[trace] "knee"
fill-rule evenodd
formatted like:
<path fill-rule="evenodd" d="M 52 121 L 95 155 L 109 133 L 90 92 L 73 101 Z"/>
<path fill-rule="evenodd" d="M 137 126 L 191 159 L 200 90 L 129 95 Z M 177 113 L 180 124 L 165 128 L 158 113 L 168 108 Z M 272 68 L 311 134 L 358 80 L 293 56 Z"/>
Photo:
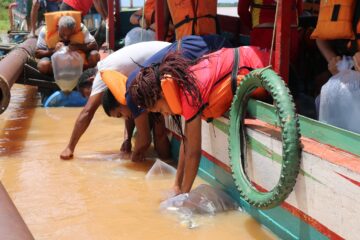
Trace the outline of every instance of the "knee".
<path fill-rule="evenodd" d="M 52 69 L 51 62 L 47 59 L 42 59 L 38 62 L 37 67 L 40 73 L 45 74 L 47 75 L 52 73 Z"/>
<path fill-rule="evenodd" d="M 100 55 L 98 51 L 96 50 L 92 50 L 94 51 L 91 51 L 87 60 L 88 60 L 88 67 L 91 68 L 96 66 L 96 65 L 100 60 Z"/>

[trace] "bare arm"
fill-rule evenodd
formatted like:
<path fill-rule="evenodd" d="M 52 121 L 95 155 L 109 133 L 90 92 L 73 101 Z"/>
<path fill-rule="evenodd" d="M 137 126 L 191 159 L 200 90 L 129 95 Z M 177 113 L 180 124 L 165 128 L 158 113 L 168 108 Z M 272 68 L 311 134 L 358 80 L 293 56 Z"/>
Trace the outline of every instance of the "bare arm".
<path fill-rule="evenodd" d="M 55 51 L 55 49 L 36 49 L 35 52 L 35 57 L 39 59 L 43 58 L 44 57 L 48 57 L 52 56 L 52 55 Z"/>
<path fill-rule="evenodd" d="M 101 103 L 103 93 L 99 93 L 89 98 L 88 101 L 78 117 L 74 126 L 70 140 L 67 146 L 63 151 L 60 156 L 61 159 L 67 160 L 72 158 L 74 150 L 80 138 L 86 130 L 88 127 L 96 111 L 100 105 Z"/>
<path fill-rule="evenodd" d="M 94 0 L 93 3 L 96 10 L 101 16 L 103 20 L 107 19 L 108 14 L 107 10 L 108 12 L 107 5 L 107 0 Z"/>
<path fill-rule="evenodd" d="M 131 151 L 132 146 L 131 141 L 133 135 L 134 127 L 135 129 L 135 124 L 134 119 L 127 119 L 126 118 L 125 123 L 124 140 L 120 149 L 121 152 L 124 153 L 130 153 Z"/>
<path fill-rule="evenodd" d="M 143 160 L 145 151 L 148 149 L 151 143 L 150 128 L 149 124 L 148 113 L 144 112 L 136 118 L 135 119 L 135 125 L 137 129 L 137 131 L 134 149 L 132 156 L 132 161 L 141 161 Z"/>
<path fill-rule="evenodd" d="M 328 41 L 324 40 L 316 39 L 316 43 L 320 51 L 324 57 L 327 61 L 328 62 L 330 62 L 331 59 L 337 56 L 333 49 L 332 48 Z"/>
<path fill-rule="evenodd" d="M 98 49 L 98 45 L 97 45 L 96 41 L 91 42 L 86 44 L 70 44 L 69 46 L 70 50 L 75 51 L 80 50 L 85 52 L 89 52 L 93 50 L 97 50 Z"/>
<path fill-rule="evenodd" d="M 183 140 L 184 144 L 184 172 L 182 181 L 181 186 L 181 192 L 184 193 L 189 192 L 191 189 L 194 181 L 197 174 L 201 156 L 201 116 L 199 115 L 194 119 L 190 122 L 185 124 L 185 139 Z"/>

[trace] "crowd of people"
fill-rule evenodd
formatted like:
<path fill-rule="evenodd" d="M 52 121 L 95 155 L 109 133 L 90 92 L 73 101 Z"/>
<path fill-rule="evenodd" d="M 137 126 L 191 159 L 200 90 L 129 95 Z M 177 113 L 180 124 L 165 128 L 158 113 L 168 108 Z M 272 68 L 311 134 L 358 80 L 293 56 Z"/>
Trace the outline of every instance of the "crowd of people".
<path fill-rule="evenodd" d="M 79 140 L 88 127 L 101 103 L 106 114 L 112 117 L 125 118 L 125 135 L 120 150 L 123 157 L 129 155 L 133 162 L 142 162 L 146 157 L 146 151 L 152 143 L 159 157 L 165 159 L 170 158 L 170 144 L 166 134 L 165 118 L 172 116 L 182 138 L 176 179 L 173 188 L 175 194 L 189 192 L 196 176 L 201 156 L 201 129 L 202 119 L 210 121 L 226 112 L 230 106 L 235 87 L 242 78 L 237 76 L 240 68 L 254 69 L 264 67 L 269 64 L 269 50 L 246 46 L 233 48 L 227 40 L 217 34 L 219 30 L 216 19 L 217 9 L 217 0 L 199 1 L 195 9 L 191 1 L 166 1 L 164 26 L 167 41 L 151 41 L 134 43 L 114 52 L 99 62 L 98 47 L 94 38 L 81 22 L 81 17 L 85 15 L 93 4 L 105 19 L 107 13 L 98 1 L 84 1 L 80 4 L 73 0 L 64 0 L 61 4 L 57 1 L 46 1 L 47 11 L 62 11 L 77 10 L 81 12 L 81 16 L 65 14 L 54 18 L 53 26 L 48 22 L 39 32 L 36 54 L 39 71 L 44 74 L 52 74 L 50 56 L 65 44 L 73 51 L 81 51 L 84 56 L 84 75 L 82 79 L 88 99 L 77 119 L 67 146 L 60 154 L 60 158 L 66 160 L 72 159 Z M 130 22 L 155 32 L 154 0 L 147 0 L 145 6 L 131 16 Z M 339 59 L 338 55 L 332 51 L 327 42 L 318 40 L 318 45 L 329 64 L 329 72 L 336 74 L 336 63 Z M 134 147 L 131 140 L 136 126 L 137 131 Z M 358 68 L 359 53 L 355 53 L 354 59 Z M 258 24 L 263 24 L 263 15 L 259 15 Z M 37 8 L 39 1 L 33 0 L 33 9 Z M 248 23 L 248 29 L 254 29 L 256 25 Z M 56 35 L 48 29 L 56 26 Z M 251 21 L 250 16 L 242 18 L 245 21 Z M 186 121 L 182 127 L 180 116 Z M 36 26 L 32 23 L 32 34 Z M 170 39 L 177 39 L 170 43 Z M 175 11 L 180 8 L 184 11 Z M 244 8 L 248 10 L 250 5 Z"/>

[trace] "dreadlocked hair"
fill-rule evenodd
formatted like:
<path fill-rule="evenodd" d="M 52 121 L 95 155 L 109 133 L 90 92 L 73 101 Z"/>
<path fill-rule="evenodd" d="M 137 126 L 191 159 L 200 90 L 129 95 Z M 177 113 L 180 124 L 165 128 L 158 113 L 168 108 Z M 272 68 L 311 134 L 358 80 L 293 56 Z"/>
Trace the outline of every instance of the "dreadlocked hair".
<path fill-rule="evenodd" d="M 200 60 L 191 61 L 183 57 L 180 53 L 175 52 L 173 53 L 168 53 L 160 64 L 152 64 L 151 66 L 142 68 L 131 85 L 130 92 L 132 99 L 138 106 L 147 109 L 153 107 L 158 100 L 162 98 L 162 92 L 160 82 L 161 78 L 166 74 L 171 75 L 173 79 L 178 85 L 181 91 L 185 92 L 186 99 L 193 107 L 200 107 L 202 104 L 201 94 L 198 88 L 194 74 L 188 69 Z"/>

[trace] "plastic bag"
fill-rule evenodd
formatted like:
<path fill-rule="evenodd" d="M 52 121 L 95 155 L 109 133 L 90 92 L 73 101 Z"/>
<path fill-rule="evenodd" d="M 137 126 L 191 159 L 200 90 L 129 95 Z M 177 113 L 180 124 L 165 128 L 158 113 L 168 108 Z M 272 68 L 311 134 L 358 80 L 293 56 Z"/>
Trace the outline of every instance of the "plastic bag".
<path fill-rule="evenodd" d="M 174 176 L 176 173 L 176 169 L 168 164 L 158 159 L 157 159 L 151 168 L 148 172 L 145 177 L 146 180 L 150 180 L 156 178 L 160 178 L 168 176 Z"/>
<path fill-rule="evenodd" d="M 155 33 L 155 32 L 149 29 L 147 30 L 139 27 L 135 27 L 126 34 L 125 39 L 125 46 L 128 46 L 139 42 L 152 41 L 156 40 Z"/>
<path fill-rule="evenodd" d="M 321 89 L 320 101 L 319 120 L 326 123 L 342 128 L 355 132 L 360 133 L 360 124 L 358 124 L 360 117 L 360 72 L 351 70 L 354 65 L 352 58 L 344 56 L 341 61 L 339 61 L 337 65 L 339 73 L 330 78 L 328 82 Z"/>
<path fill-rule="evenodd" d="M 202 184 L 188 193 L 182 194 L 176 196 L 163 201 L 160 205 L 160 210 L 171 212 L 177 214 L 183 224 L 184 224 L 189 228 L 194 228 L 200 225 L 195 221 L 195 214 L 199 215 L 206 214 L 211 216 L 217 213 L 222 212 L 233 210 L 240 210 L 239 205 L 230 196 L 220 189 L 212 187 L 206 184 Z"/>
<path fill-rule="evenodd" d="M 81 76 L 83 69 L 83 65 L 84 61 L 82 57 L 78 52 L 74 51 L 70 51 L 68 47 L 63 47 L 53 54 L 51 58 L 55 81 L 62 91 L 69 92 L 73 90 L 77 84 L 80 76 Z"/>

